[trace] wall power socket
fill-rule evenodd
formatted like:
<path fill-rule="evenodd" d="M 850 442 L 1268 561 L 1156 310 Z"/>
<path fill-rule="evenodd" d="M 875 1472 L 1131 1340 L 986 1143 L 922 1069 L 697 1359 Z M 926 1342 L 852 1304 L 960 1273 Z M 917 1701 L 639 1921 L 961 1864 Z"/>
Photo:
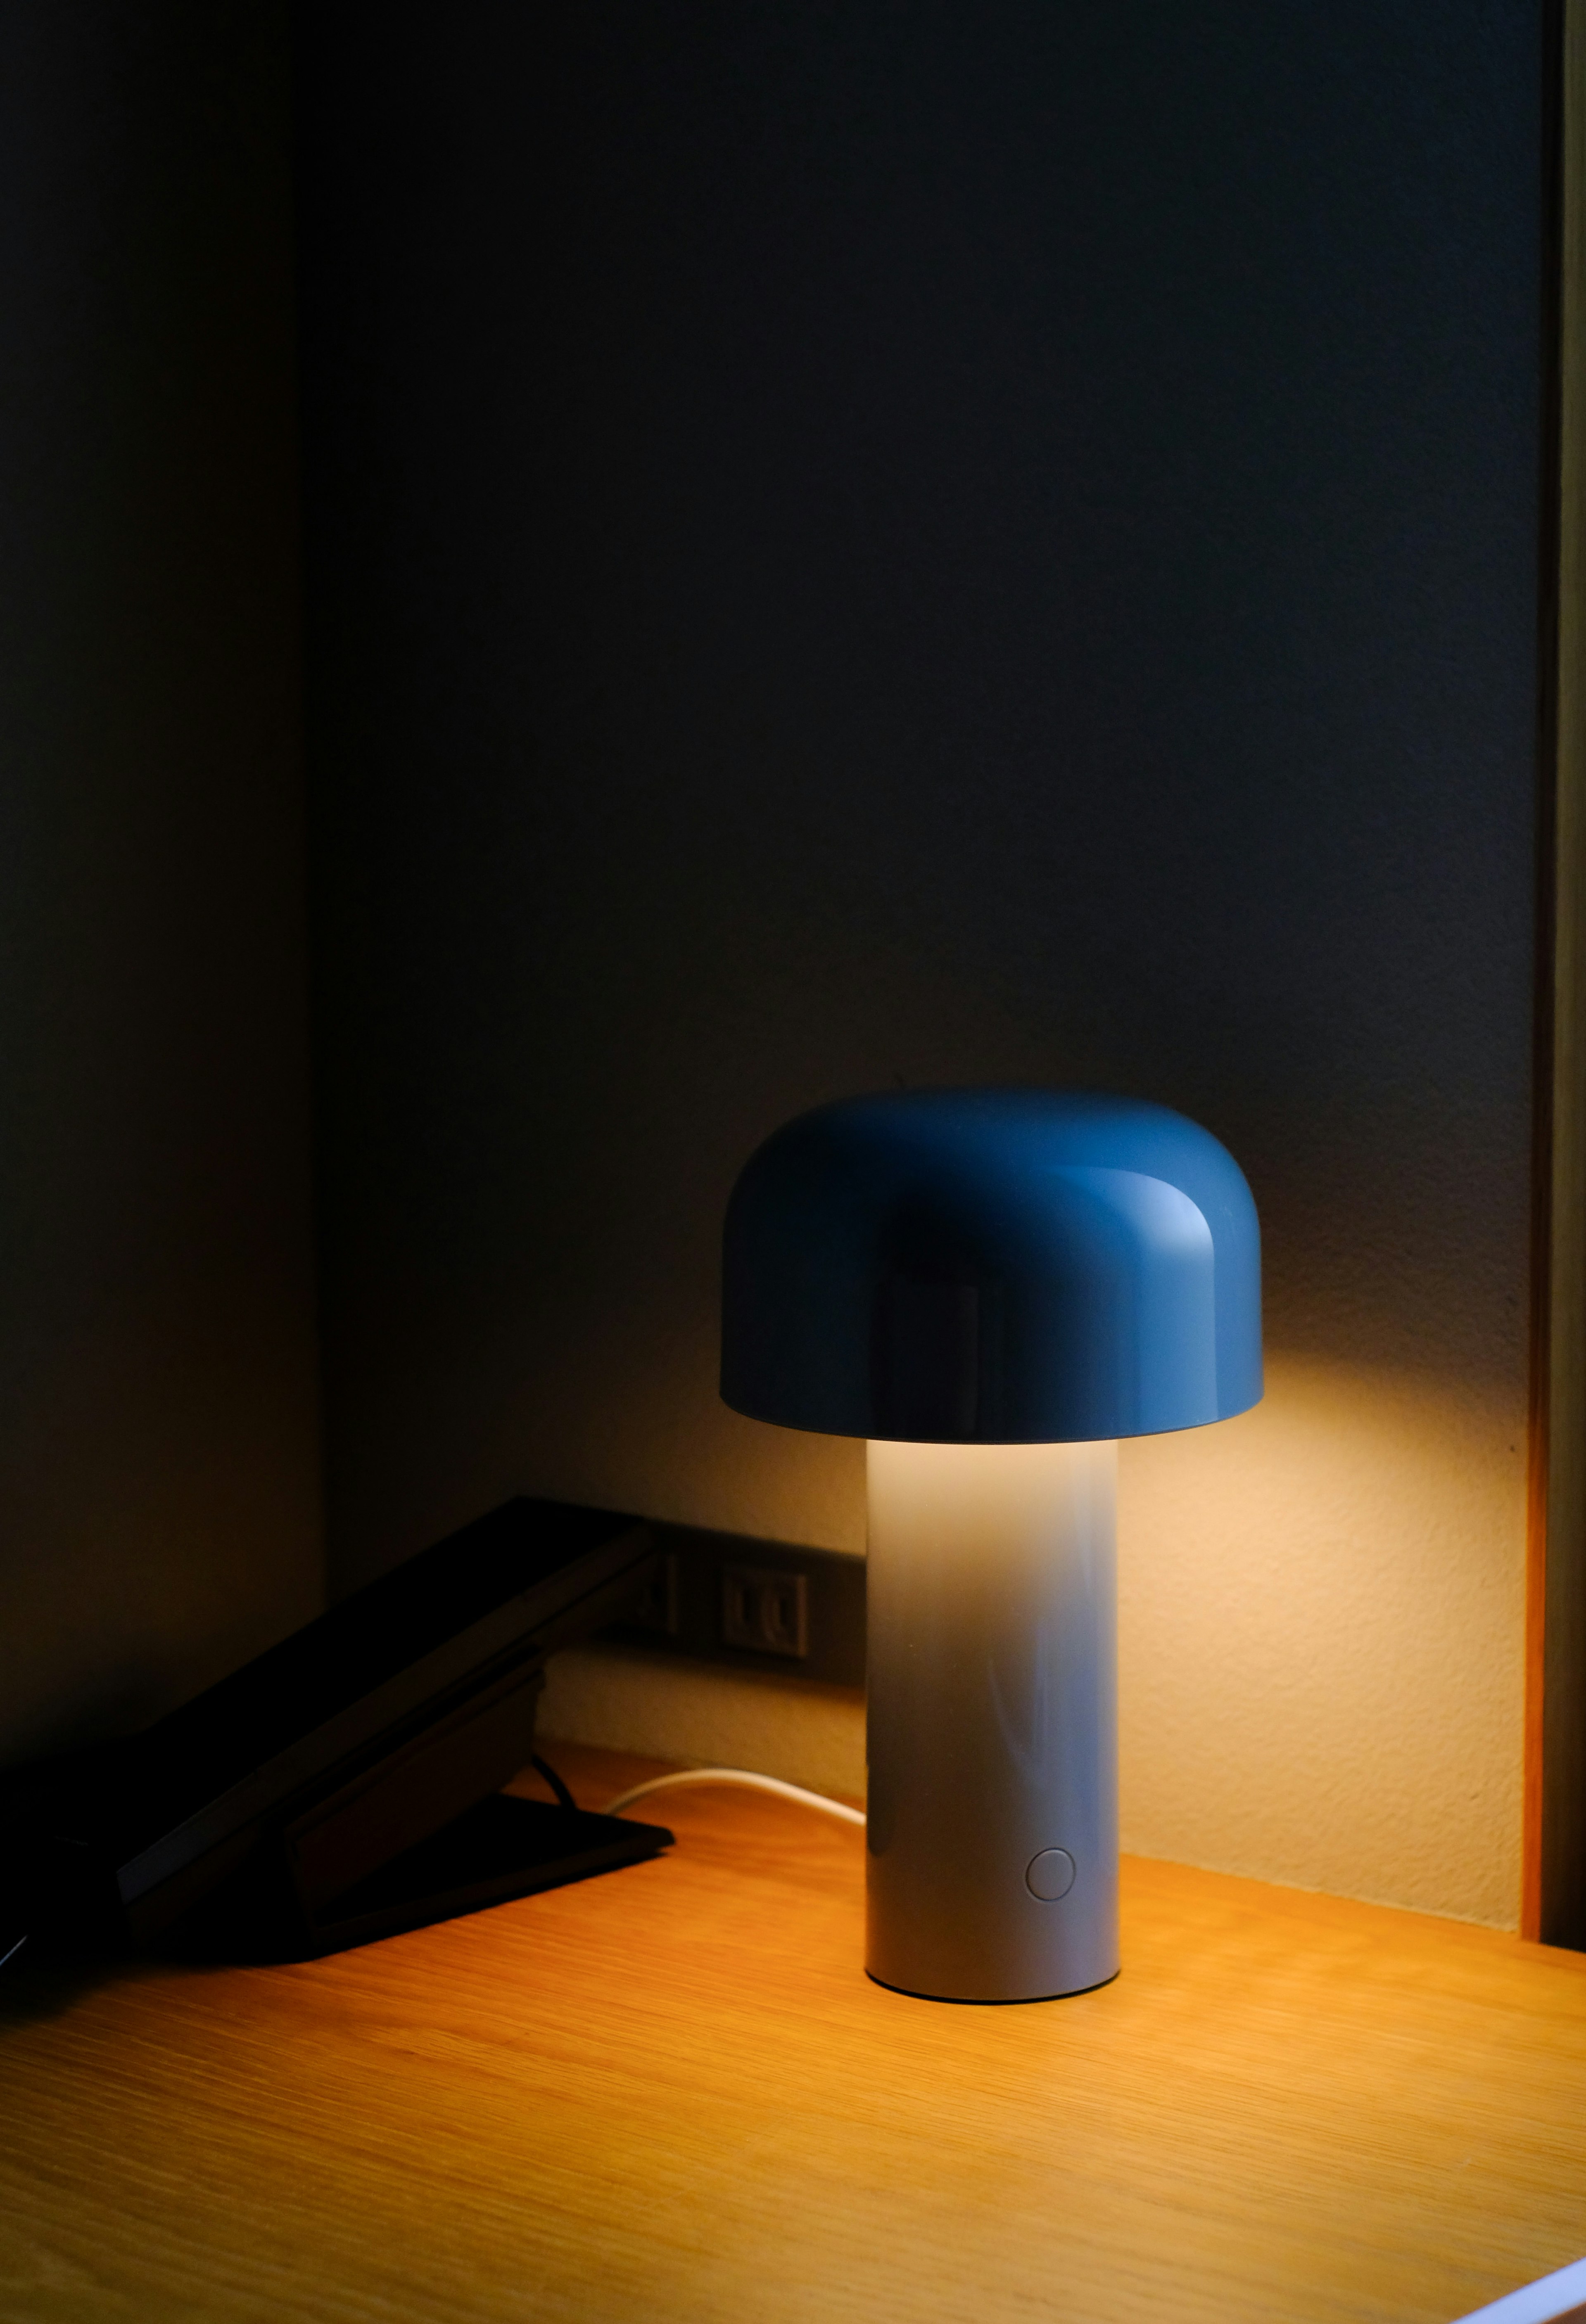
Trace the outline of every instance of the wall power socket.
<path fill-rule="evenodd" d="M 728 1646 L 803 1660 L 808 1653 L 808 1579 L 805 1573 L 727 1563 L 722 1569 L 723 1595 L 722 1616 L 723 1643 Z"/>
<path fill-rule="evenodd" d="M 652 1521 L 650 1530 L 660 1555 L 643 1596 L 628 1617 L 602 1634 L 617 1643 L 669 1658 L 680 1655 L 850 1686 L 863 1685 L 865 1660 L 864 1561 L 844 1554 Z"/>

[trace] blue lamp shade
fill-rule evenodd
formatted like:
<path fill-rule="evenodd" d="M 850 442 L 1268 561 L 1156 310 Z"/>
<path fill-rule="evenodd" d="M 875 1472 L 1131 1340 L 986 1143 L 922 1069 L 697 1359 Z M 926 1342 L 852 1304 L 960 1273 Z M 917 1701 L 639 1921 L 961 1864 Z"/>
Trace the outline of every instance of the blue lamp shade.
<path fill-rule="evenodd" d="M 1240 1413 L 1261 1397 L 1259 1246 L 1256 1209 L 1240 1169 L 1215 1138 L 1183 1116 L 1150 1102 L 1080 1093 L 1010 1088 L 889 1093 L 828 1104 L 791 1121 L 758 1149 L 739 1177 L 725 1222 L 722 1396 L 733 1409 L 780 1425 L 873 1439 L 973 1444 L 1095 1440 L 1189 1428 Z"/>

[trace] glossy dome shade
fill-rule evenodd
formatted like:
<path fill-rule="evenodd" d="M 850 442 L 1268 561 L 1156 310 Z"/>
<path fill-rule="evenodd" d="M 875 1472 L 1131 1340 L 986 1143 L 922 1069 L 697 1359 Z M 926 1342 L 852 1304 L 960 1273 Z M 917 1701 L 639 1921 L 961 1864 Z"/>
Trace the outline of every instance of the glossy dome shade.
<path fill-rule="evenodd" d="M 1238 1164 L 1209 1132 L 1169 1109 L 1137 1100 L 1032 1087 L 887 1093 L 829 1104 L 790 1121 L 756 1151 L 737 1180 L 724 1226 L 722 1397 L 739 1413 L 787 1426 L 868 1438 L 982 1443 L 1102 1439 L 1189 1428 L 1240 1413 L 1261 1397 L 1259 1242 L 1255 1206 Z"/>

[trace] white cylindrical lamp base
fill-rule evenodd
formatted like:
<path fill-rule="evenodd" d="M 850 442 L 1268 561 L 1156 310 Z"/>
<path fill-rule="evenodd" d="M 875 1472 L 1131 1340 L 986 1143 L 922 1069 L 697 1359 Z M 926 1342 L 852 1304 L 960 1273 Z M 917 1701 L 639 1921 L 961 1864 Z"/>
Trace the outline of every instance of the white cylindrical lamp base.
<path fill-rule="evenodd" d="M 878 1982 L 915 1995 L 957 2001 L 1007 2002 L 1054 1997 L 1102 1985 L 1118 1973 L 1115 1519 L 1117 1446 L 1111 1442 L 990 1445 L 871 1441 L 869 1445 L 867 1970 Z"/>

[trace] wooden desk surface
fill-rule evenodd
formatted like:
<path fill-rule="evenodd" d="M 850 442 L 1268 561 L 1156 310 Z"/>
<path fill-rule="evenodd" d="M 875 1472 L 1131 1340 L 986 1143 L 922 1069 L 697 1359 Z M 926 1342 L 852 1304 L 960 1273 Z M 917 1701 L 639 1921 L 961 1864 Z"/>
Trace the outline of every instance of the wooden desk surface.
<path fill-rule="evenodd" d="M 862 1835 L 764 1796 L 692 1791 L 664 1803 L 679 1845 L 659 1861 L 312 1965 L 258 1969 L 135 1969 L 88 1987 L 35 1970 L 0 1981 L 0 2313 L 8 2324 L 218 2319 L 685 2324 L 1002 2324 L 1447 2319 L 1586 2252 L 1586 1959 L 1457 1925 L 1141 1861 L 1126 1868 L 1124 1977 L 1093 1996 L 1020 2008 L 944 2007 L 883 1992 L 861 1974 Z M 591 1805 L 649 1764 L 565 1748 L 555 1755 Z"/>

